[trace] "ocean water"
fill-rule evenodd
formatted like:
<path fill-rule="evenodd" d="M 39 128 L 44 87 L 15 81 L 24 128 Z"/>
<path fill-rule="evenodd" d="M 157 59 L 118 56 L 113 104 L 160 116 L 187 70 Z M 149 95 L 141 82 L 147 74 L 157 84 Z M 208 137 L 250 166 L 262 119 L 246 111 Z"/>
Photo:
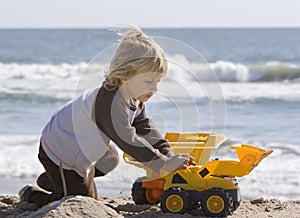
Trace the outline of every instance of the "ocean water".
<path fill-rule="evenodd" d="M 228 137 L 228 141 L 213 153 L 212 158 L 229 159 L 236 159 L 235 153 L 229 148 L 231 144 L 247 143 L 274 150 L 250 175 L 239 179 L 243 199 L 259 197 L 286 199 L 300 199 L 300 170 L 298 166 L 300 155 L 298 138 L 300 134 L 299 128 L 300 118 L 299 112 L 300 104 L 300 29 L 145 29 L 146 34 L 157 37 L 158 42 L 165 48 L 170 61 L 168 75 L 160 82 L 158 94 L 147 103 L 147 111 L 163 134 L 169 131 L 180 131 L 187 132 L 194 131 L 222 133 Z M 53 112 L 86 89 L 101 84 L 104 70 L 107 66 L 118 37 L 115 32 L 104 30 L 45 30 L 0 30 L 0 179 L 2 187 L 10 187 L 7 194 L 15 194 L 20 186 L 12 187 L 4 181 L 15 181 L 18 185 L 35 179 L 43 170 L 37 158 L 38 144 L 41 131 Z M 121 195 L 129 195 L 131 186 L 135 179 L 145 173 L 141 170 L 122 162 L 115 170 L 105 177 L 96 180 L 100 195 L 116 196 Z M 95 66 L 95 60 L 102 59 Z M 173 43 L 179 46 L 174 49 Z M 126 175 L 122 174 L 126 169 Z"/>

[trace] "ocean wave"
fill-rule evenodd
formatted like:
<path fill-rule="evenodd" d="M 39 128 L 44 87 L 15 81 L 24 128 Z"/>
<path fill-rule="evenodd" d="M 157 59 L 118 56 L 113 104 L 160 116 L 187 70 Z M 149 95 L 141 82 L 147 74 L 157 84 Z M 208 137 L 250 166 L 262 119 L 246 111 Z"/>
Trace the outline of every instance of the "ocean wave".
<path fill-rule="evenodd" d="M 219 60 L 213 63 L 208 63 L 203 59 L 197 62 L 188 60 L 186 56 L 177 54 L 169 58 L 170 65 L 169 63 L 170 68 L 169 72 L 171 75 L 180 76 L 180 78 L 184 77 L 184 74 L 192 74 L 191 79 L 196 79 L 203 81 L 211 81 L 232 82 L 263 82 L 298 81 L 300 80 L 300 65 L 298 64 L 286 62 L 281 62 L 277 61 L 247 64 L 227 61 L 225 60 Z"/>
<path fill-rule="evenodd" d="M 41 79 L 45 79 L 70 78 L 75 76 L 79 76 L 84 70 L 87 66 L 87 63 L 83 62 L 76 64 L 69 64 L 65 63 L 56 65 L 50 64 L 26 64 L 10 63 L 8 64 L 0 63 L 0 79 L 11 79 L 15 80 L 30 79 L 38 80 Z"/>
<path fill-rule="evenodd" d="M 246 65 L 242 64 L 223 61 L 219 61 L 210 65 L 221 81 L 246 82 L 260 82 L 283 81 L 289 81 L 296 80 L 300 78 L 300 66 L 291 63 L 269 62 L 260 64 Z"/>
<path fill-rule="evenodd" d="M 236 63 L 228 61 L 220 60 L 214 63 L 197 63 L 188 61 L 185 56 L 175 55 L 172 60 L 170 64 L 170 69 L 169 73 L 173 76 L 174 75 L 177 77 L 183 78 L 185 74 L 192 74 L 188 79 L 192 80 L 196 78 L 201 81 L 210 81 L 233 82 L 276 82 L 291 81 L 300 82 L 300 65 L 295 64 L 291 63 L 277 62 L 268 62 L 257 64 L 248 64 Z"/>
<path fill-rule="evenodd" d="M 185 58 L 176 56 L 170 63 L 168 75 L 162 81 L 158 90 L 169 97 L 181 98 L 183 99 L 187 97 L 206 102 L 213 99 L 207 99 L 214 96 L 215 93 L 207 93 L 211 90 L 220 89 L 224 96 L 216 96 L 227 101 L 241 103 L 239 102 L 268 103 L 281 101 L 300 102 L 300 66 L 288 63 L 273 62 L 257 65 L 244 65 L 236 63 L 221 61 L 214 63 L 208 64 L 188 62 Z M 57 65 L 47 64 L 6 64 L 0 63 L 0 100 L 19 100 L 44 102 L 67 101 L 74 97 L 76 93 L 100 85 L 104 77 L 104 70 L 107 64 L 90 64 L 83 62 L 76 64 L 61 64 Z M 217 77 L 213 77 L 213 71 Z M 208 88 L 205 91 L 203 87 Z M 166 98 L 161 101 L 167 101 Z"/>
<path fill-rule="evenodd" d="M 91 81 L 99 80 L 101 81 L 103 77 L 103 72 L 105 65 L 90 65 L 84 62 L 76 64 L 67 64 L 67 63 L 55 65 L 51 64 L 20 64 L 14 63 L 6 64 L 0 63 L 0 100 L 36 101 L 39 102 L 48 102 L 67 101 L 74 97 L 76 90 L 87 88 Z M 81 87 L 78 83 L 79 81 L 87 87 Z"/>
<path fill-rule="evenodd" d="M 185 56 L 177 55 L 168 58 L 170 59 L 169 70 L 167 77 L 179 77 L 184 80 L 193 80 L 196 78 L 202 81 L 211 81 L 211 74 L 214 73 L 217 79 L 222 82 L 261 82 L 300 81 L 300 65 L 275 61 L 257 64 L 248 64 L 236 63 L 228 61 L 220 60 L 214 63 L 197 63 L 187 60 Z M 96 63 L 90 64 L 86 62 L 81 62 L 76 64 L 69 64 L 65 63 L 56 65 L 50 64 L 29 64 L 7 63 L 0 63 L 0 79 L 11 79 L 15 80 L 30 79 L 38 80 L 39 79 L 64 79 L 79 78 L 84 74 L 90 75 L 95 74 L 100 77 L 104 77 L 104 70 L 108 65 L 108 63 Z M 186 71 L 192 73 L 194 77 L 185 77 Z"/>

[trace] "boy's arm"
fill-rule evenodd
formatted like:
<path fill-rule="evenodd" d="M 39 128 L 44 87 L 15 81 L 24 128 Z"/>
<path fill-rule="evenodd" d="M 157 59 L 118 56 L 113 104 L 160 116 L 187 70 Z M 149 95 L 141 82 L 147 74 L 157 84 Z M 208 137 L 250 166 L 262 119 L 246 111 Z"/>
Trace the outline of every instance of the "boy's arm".
<path fill-rule="evenodd" d="M 169 142 L 165 139 L 163 137 L 159 131 L 155 126 L 155 125 L 151 119 L 147 117 L 145 107 L 143 103 L 140 103 L 139 107 L 142 108 L 140 113 L 134 120 L 132 126 L 135 127 L 136 131 L 137 134 L 142 137 L 151 144 L 153 148 L 157 149 L 163 154 L 169 157 L 175 156 L 173 150 L 170 146 Z"/>
<path fill-rule="evenodd" d="M 126 105 L 120 100 L 120 96 L 115 95 L 115 96 L 102 90 L 101 89 L 97 96 L 95 104 L 95 116 L 96 124 L 100 130 L 101 130 L 125 152 L 146 166 L 156 171 L 157 171 L 166 163 L 168 159 L 165 155 L 161 154 L 158 150 L 151 146 L 148 141 L 141 137 L 137 135 L 136 130 L 129 122 L 129 116 L 126 110 Z"/>

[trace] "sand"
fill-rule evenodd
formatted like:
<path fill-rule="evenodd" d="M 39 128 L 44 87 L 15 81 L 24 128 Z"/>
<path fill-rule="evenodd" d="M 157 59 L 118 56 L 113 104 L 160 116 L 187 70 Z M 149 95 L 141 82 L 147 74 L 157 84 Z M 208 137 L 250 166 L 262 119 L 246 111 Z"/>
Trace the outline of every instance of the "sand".
<path fill-rule="evenodd" d="M 185 218 L 192 217 L 202 217 L 203 215 L 200 210 L 193 210 L 188 213 L 182 215 L 166 213 L 161 212 L 159 205 L 135 205 L 130 197 L 122 197 L 116 198 L 102 197 L 98 201 L 88 197 L 76 196 L 71 196 L 59 202 L 53 202 L 37 210 L 34 205 L 24 202 L 20 202 L 18 197 L 14 196 L 0 196 L 0 217 L 79 217 L 98 217 L 144 217 L 148 218 L 161 217 L 181 217 Z M 293 218 L 300 217 L 300 200 L 294 201 L 280 201 L 275 199 L 267 200 L 261 198 L 249 201 L 242 201 L 240 206 L 233 214 L 227 217 L 239 218 L 242 217 L 274 217 L 279 218 L 286 217 Z"/>

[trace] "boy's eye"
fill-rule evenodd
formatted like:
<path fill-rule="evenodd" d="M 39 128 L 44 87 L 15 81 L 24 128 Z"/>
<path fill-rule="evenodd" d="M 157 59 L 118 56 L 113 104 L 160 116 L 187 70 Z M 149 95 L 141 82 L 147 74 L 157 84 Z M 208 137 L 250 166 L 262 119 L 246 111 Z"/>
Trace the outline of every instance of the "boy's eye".
<path fill-rule="evenodd" d="M 159 83 L 160 81 L 160 79 L 145 79 L 144 82 L 149 84 L 152 83 Z"/>

